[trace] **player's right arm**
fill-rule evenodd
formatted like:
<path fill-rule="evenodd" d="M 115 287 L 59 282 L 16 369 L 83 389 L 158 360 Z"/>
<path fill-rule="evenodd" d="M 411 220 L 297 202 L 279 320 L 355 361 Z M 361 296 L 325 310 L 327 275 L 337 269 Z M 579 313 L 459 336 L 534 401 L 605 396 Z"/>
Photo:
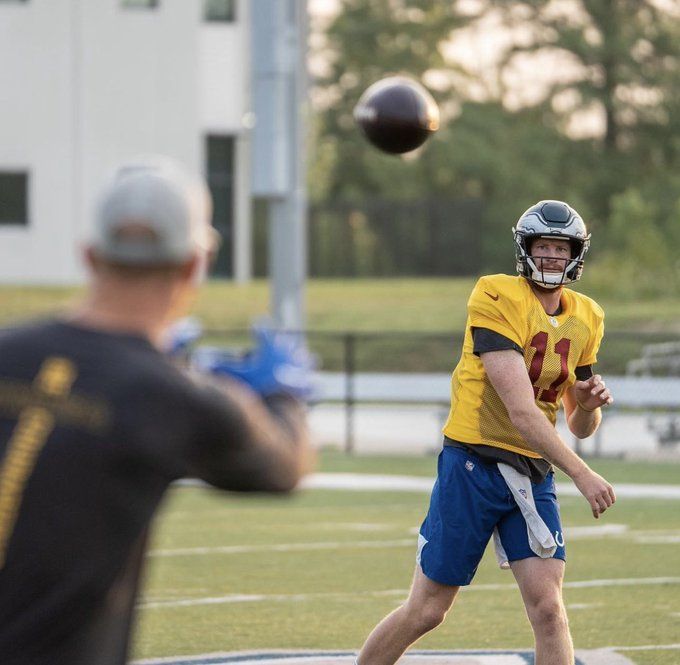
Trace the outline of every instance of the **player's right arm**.
<path fill-rule="evenodd" d="M 612 487 L 606 480 L 596 473 L 574 452 L 566 445 L 550 422 L 536 404 L 532 387 L 523 358 L 515 349 L 482 353 L 481 359 L 488 378 L 507 409 L 511 421 L 532 449 L 569 476 L 589 503 L 595 519 L 615 502 L 615 495 Z"/>
<path fill-rule="evenodd" d="M 189 466 L 188 473 L 222 489 L 237 491 L 287 492 L 293 489 L 312 465 L 312 452 L 310 447 L 304 403 L 283 393 L 262 398 L 242 383 L 224 376 L 203 376 L 195 395 L 200 401 L 197 438 L 188 454 Z"/>

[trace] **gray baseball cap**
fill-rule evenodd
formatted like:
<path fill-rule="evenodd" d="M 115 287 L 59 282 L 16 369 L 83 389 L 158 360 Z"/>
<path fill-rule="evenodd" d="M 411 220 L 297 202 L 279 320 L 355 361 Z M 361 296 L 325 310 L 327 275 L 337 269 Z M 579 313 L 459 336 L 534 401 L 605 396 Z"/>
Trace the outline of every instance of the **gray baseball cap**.
<path fill-rule="evenodd" d="M 219 244 L 219 235 L 211 225 L 212 203 L 209 191 L 204 180 L 188 173 L 180 164 L 169 158 L 160 156 L 151 156 L 137 159 L 121 166 L 99 199 L 91 242 L 91 247 L 99 257 L 118 264 L 145 266 L 183 263 L 198 251 L 215 252 Z"/>

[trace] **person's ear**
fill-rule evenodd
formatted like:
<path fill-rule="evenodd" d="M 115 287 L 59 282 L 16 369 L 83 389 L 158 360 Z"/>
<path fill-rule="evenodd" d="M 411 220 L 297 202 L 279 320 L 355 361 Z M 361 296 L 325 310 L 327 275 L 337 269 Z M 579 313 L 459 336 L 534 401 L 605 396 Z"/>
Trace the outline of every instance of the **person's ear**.
<path fill-rule="evenodd" d="M 182 277 L 193 284 L 194 286 L 198 286 L 204 282 L 207 274 L 208 266 L 208 258 L 205 252 L 198 251 L 186 262 L 182 265 Z"/>
<path fill-rule="evenodd" d="M 92 272 L 96 271 L 99 262 L 95 252 L 93 248 L 90 245 L 81 247 L 81 253 L 83 262 L 87 269 Z"/>

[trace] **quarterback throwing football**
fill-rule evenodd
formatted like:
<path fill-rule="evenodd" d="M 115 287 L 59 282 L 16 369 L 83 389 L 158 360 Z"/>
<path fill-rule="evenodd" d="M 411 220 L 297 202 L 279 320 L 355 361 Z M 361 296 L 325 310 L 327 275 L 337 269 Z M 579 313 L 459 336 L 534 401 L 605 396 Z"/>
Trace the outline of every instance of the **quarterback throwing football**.
<path fill-rule="evenodd" d="M 451 409 L 444 430 L 444 445 L 438 461 L 438 477 L 432 492 L 429 510 L 420 530 L 416 569 L 408 601 L 377 624 L 356 659 L 359 665 L 386 665 L 395 663 L 411 644 L 443 621 L 460 588 L 471 583 L 488 541 L 493 537 L 500 566 L 510 567 L 518 584 L 536 640 L 536 665 L 572 665 L 574 653 L 561 591 L 565 560 L 565 542 L 555 492 L 553 465 L 566 472 L 589 503 L 596 519 L 616 501 L 612 486 L 596 473 L 565 444 L 554 427 L 560 403 L 564 405 L 569 430 L 580 439 L 592 435 L 601 423 L 601 407 L 614 401 L 600 376 L 592 372 L 603 333 L 603 311 L 593 300 L 563 286 L 580 278 L 590 238 L 580 214 L 564 202 L 550 200 L 537 203 L 522 215 L 513 230 L 519 276 L 497 275 L 481 277 L 470 296 L 462 356 L 451 378 Z"/>

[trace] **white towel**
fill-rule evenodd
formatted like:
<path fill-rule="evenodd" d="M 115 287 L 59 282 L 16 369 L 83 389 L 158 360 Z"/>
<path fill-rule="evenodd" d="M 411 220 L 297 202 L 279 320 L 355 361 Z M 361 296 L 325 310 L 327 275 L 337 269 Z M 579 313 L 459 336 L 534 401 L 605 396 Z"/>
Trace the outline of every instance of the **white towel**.
<path fill-rule="evenodd" d="M 529 543 L 531 550 L 541 558 L 549 558 L 553 556 L 557 548 L 555 539 L 536 509 L 530 479 L 505 463 L 499 462 L 497 465 L 507 484 L 526 522 Z M 493 536 L 497 561 L 502 569 L 508 569 L 510 566 L 497 529 L 495 529 Z"/>

